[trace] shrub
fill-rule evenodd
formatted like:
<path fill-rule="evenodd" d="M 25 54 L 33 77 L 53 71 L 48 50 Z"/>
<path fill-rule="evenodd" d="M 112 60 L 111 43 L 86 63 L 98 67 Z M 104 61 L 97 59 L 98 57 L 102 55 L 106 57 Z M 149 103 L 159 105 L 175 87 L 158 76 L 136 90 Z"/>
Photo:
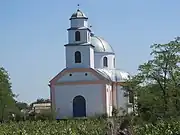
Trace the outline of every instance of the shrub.
<path fill-rule="evenodd" d="M 36 120 L 53 120 L 54 119 L 53 114 L 52 112 L 48 111 L 44 112 L 34 115 L 36 116 Z"/>
<path fill-rule="evenodd" d="M 178 121 L 159 121 L 158 123 L 154 124 L 148 124 L 137 126 L 134 127 L 134 132 L 135 130 L 136 135 L 179 135 L 180 133 L 180 122 Z"/>
<path fill-rule="evenodd" d="M 17 123 L 15 122 L 5 123 L 0 125 L 0 134 L 7 135 L 13 135 L 11 134 L 20 135 L 18 134 L 27 135 L 82 135 L 104 135 L 106 134 L 106 130 L 104 130 L 106 125 L 104 120 L 97 120 L 93 119 L 95 120 L 76 120 L 58 121 L 60 122 L 55 121 L 49 122 L 51 121 L 26 121 L 22 122 L 22 121 Z"/>

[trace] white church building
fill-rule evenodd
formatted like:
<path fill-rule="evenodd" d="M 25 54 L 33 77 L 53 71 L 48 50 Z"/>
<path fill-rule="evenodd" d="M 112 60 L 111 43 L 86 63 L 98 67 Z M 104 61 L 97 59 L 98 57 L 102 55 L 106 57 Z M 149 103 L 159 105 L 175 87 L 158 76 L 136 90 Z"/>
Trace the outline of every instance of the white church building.
<path fill-rule="evenodd" d="M 52 105 L 53 110 L 55 110 L 57 119 L 61 119 L 65 117 L 85 117 L 97 115 L 106 114 L 109 116 L 112 116 L 112 108 L 123 108 L 125 111 L 130 112 L 132 111 L 132 106 L 129 100 L 129 96 L 123 86 L 125 82 L 129 77 L 129 73 L 116 69 L 116 59 L 114 51 L 111 45 L 106 41 L 102 38 L 92 33 L 91 29 L 88 24 L 88 19 L 82 11 L 78 9 L 75 13 L 73 13 L 70 19 L 70 27 L 71 28 L 67 29 L 68 33 L 68 42 L 65 46 L 66 54 L 66 67 L 53 78 L 50 82 L 50 90 Z"/>

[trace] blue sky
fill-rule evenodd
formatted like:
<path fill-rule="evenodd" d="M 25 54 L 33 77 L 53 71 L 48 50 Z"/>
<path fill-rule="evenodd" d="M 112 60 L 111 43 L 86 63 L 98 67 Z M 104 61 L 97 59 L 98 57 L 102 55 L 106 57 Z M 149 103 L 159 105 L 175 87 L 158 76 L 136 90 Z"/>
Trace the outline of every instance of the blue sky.
<path fill-rule="evenodd" d="M 49 80 L 65 67 L 65 50 L 64 46 L 67 42 L 67 33 L 66 29 L 69 28 L 69 18 L 72 13 L 76 11 L 78 2 L 80 5 L 80 9 L 89 17 L 89 21 L 95 34 L 104 38 L 112 45 L 116 53 L 117 67 L 133 74 L 136 74 L 138 65 L 141 64 L 149 59 L 150 45 L 154 43 L 165 43 L 180 35 L 180 19 L 179 15 L 180 11 L 180 1 L 176 0 L 148 0 L 150 1 L 140 0 L 133 1 L 131 0 L 83 0 L 0 0 L 0 66 L 3 66 L 9 73 L 11 77 L 12 87 L 14 93 L 19 94 L 18 100 L 30 103 L 38 98 L 49 98 L 49 91 L 48 84 Z"/>

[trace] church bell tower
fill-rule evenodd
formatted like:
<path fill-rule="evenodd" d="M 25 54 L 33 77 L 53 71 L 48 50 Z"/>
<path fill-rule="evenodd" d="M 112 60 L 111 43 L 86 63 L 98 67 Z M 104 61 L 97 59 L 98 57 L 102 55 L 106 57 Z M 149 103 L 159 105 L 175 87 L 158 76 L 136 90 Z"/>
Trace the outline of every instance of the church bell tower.
<path fill-rule="evenodd" d="M 71 28 L 67 29 L 68 33 L 68 44 L 65 45 L 66 51 L 66 67 L 69 68 L 94 68 L 94 46 L 91 45 L 91 31 L 88 25 L 88 19 L 82 11 L 78 8 L 76 12 L 72 14 L 71 18 L 69 19 L 70 21 L 70 27 Z"/>

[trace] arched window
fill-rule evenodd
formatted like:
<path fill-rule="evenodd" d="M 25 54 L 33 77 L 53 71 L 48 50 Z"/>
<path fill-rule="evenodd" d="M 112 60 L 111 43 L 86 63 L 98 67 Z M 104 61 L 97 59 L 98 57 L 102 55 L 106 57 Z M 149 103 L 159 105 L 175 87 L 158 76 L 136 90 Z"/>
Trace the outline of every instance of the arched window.
<path fill-rule="evenodd" d="M 115 57 L 114 59 L 114 63 L 113 61 L 114 65 L 114 69 L 115 67 L 115 63 L 116 65 L 115 61 Z"/>
<path fill-rule="evenodd" d="M 78 51 L 76 51 L 75 54 L 75 63 L 81 63 L 81 53 Z"/>
<path fill-rule="evenodd" d="M 77 31 L 75 33 L 75 39 L 76 41 L 80 41 L 80 33 L 81 32 Z"/>
<path fill-rule="evenodd" d="M 107 57 L 104 57 L 103 60 L 103 65 L 104 67 L 108 67 L 108 61 Z"/>

